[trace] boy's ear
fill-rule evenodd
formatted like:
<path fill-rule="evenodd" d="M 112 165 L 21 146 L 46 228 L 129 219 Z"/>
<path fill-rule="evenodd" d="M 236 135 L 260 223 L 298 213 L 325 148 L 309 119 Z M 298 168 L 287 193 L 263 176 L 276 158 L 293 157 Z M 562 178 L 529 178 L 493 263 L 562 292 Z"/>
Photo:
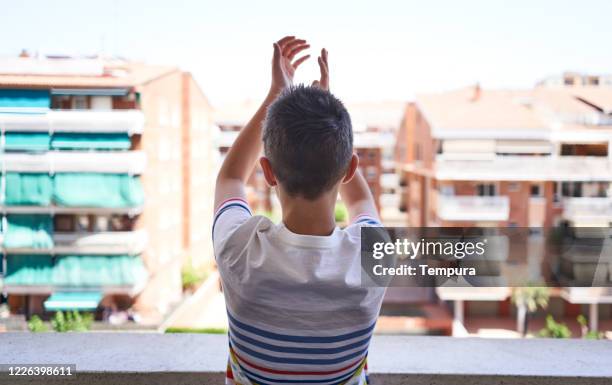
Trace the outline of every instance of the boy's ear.
<path fill-rule="evenodd" d="M 270 187 L 273 187 L 277 185 L 277 181 L 273 172 L 269 159 L 264 156 L 262 156 L 259 161 L 263 171 L 265 179 L 267 183 Z"/>
<path fill-rule="evenodd" d="M 354 176 L 357 170 L 359 162 L 359 158 L 356 154 L 352 154 L 352 156 L 346 173 L 342 181 L 342 183 L 348 183 Z"/>

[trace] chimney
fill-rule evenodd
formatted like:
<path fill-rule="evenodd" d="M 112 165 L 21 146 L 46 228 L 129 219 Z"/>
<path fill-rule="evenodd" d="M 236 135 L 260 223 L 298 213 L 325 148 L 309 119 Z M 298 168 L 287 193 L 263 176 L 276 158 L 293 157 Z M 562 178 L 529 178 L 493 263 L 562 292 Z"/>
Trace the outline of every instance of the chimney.
<path fill-rule="evenodd" d="M 473 102 L 475 102 L 479 100 L 481 96 L 481 88 L 479 84 L 480 83 L 476 83 L 473 88 L 473 92 L 472 96 L 470 100 Z"/>

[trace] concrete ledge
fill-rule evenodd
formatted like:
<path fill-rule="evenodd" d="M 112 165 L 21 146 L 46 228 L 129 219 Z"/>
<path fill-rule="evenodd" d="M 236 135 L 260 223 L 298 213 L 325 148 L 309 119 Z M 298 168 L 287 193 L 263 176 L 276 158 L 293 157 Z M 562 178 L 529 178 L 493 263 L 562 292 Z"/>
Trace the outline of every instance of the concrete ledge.
<path fill-rule="evenodd" d="M 481 384 L 485 385 L 504 384 L 612 384 L 612 341 L 534 339 L 518 340 L 430 337 L 376 336 L 371 347 L 369 365 L 374 384 Z M 0 333 L 0 364 L 76 364 L 77 375 L 71 379 L 65 378 L 23 377 L 16 379 L 0 373 L 0 384 L 129 384 L 133 385 L 178 384 L 222 384 L 227 352 L 227 337 L 221 335 L 106 333 L 82 333 L 68 334 L 46 333 Z"/>

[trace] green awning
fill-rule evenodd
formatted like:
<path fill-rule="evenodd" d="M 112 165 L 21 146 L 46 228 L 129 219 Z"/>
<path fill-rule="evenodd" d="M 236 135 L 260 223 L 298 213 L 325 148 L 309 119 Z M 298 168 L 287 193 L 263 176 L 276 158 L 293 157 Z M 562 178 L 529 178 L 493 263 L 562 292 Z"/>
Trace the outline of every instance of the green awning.
<path fill-rule="evenodd" d="M 5 132 L 4 150 L 13 151 L 47 151 L 50 147 L 50 134 L 43 132 Z"/>
<path fill-rule="evenodd" d="M 48 90 L 15 89 L 0 89 L 0 108 L 49 108 L 51 104 L 50 101 L 50 94 Z"/>
<path fill-rule="evenodd" d="M 89 150 L 93 149 L 98 150 L 129 150 L 131 146 L 131 142 L 128 133 L 54 133 L 54 134 L 51 140 L 51 148 L 65 150 Z"/>
<path fill-rule="evenodd" d="M 76 207 L 104 207 L 108 208 L 129 207 L 136 207 L 142 205 L 144 199 L 144 195 L 141 183 L 139 178 L 125 174 L 105 174 L 83 173 L 59 173 L 54 176 L 53 181 L 54 185 L 53 198 L 54 202 L 59 206 Z"/>
<path fill-rule="evenodd" d="M 44 301 L 44 306 L 47 311 L 56 311 L 69 310 L 88 311 L 95 310 L 103 297 L 103 293 L 92 291 L 94 292 L 57 292 L 52 294 L 48 299 Z"/>
<path fill-rule="evenodd" d="M 25 215 L 11 214 L 7 216 L 7 227 L 5 231 L 2 246 L 7 249 L 16 248 L 23 248 L 46 249 L 52 248 L 54 244 L 52 236 L 53 230 L 53 221 L 51 216 L 47 215 Z"/>
<path fill-rule="evenodd" d="M 28 173 L 8 172 L 6 175 L 6 188 L 4 205 L 23 205 L 46 206 L 50 205 L 52 194 L 52 184 L 50 175 L 46 173 Z"/>
<path fill-rule="evenodd" d="M 7 270 L 5 278 L 5 285 L 24 285 L 81 288 L 85 287 L 126 286 L 130 287 L 142 282 L 146 277 L 147 273 L 142 260 L 139 256 L 120 255 L 112 256 L 88 256 L 72 255 L 52 257 L 48 255 L 24 255 L 8 254 L 7 259 Z"/>

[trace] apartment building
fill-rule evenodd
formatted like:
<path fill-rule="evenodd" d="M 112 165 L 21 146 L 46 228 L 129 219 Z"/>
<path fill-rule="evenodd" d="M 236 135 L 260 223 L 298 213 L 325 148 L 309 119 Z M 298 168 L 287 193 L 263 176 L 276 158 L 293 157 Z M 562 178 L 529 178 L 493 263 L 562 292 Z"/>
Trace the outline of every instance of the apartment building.
<path fill-rule="evenodd" d="M 529 227 L 535 230 L 560 225 L 575 227 L 592 226 L 609 227 L 612 221 L 612 88 L 588 77 L 571 77 L 566 74 L 563 81 L 547 81 L 529 90 L 485 90 L 475 86 L 439 94 L 419 95 L 414 102 L 407 105 L 398 136 L 396 159 L 401 166 L 401 183 L 404 189 L 401 207 L 408 214 L 407 226 L 440 226 Z M 438 298 L 455 301 L 455 321 L 463 322 L 464 312 L 482 312 L 485 301 L 489 307 L 488 313 L 499 316 L 508 315 L 510 289 L 503 288 L 457 290 L 438 288 Z M 562 299 L 559 305 L 561 316 L 574 317 L 584 310 L 582 304 L 588 304 L 592 325 L 597 325 L 598 311 L 604 309 L 606 317 L 610 317 L 610 305 L 596 305 L 611 302 L 608 289 L 596 293 L 568 288 L 558 293 Z"/>
<path fill-rule="evenodd" d="M 401 198 L 401 192 L 398 175 L 394 158 L 398 124 L 401 118 L 405 104 L 403 102 L 385 101 L 383 102 L 371 102 L 351 103 L 347 105 L 351 116 L 353 126 L 355 150 L 360 160 L 360 168 L 373 194 L 383 222 L 387 226 L 401 226 L 405 224 L 405 214 L 399 211 L 399 205 Z"/>
<path fill-rule="evenodd" d="M 387 220 L 397 224 L 403 222 L 403 215 L 397 210 L 399 199 L 399 186 L 393 157 L 397 123 L 401 117 L 403 104 L 390 102 L 388 103 L 360 103 L 347 106 L 352 118 L 354 135 L 354 149 L 360 160 L 359 166 L 370 188 L 379 209 Z M 251 100 L 240 103 L 226 106 L 216 111 L 216 122 L 219 129 L 217 146 L 221 159 L 225 156 L 239 132 L 259 105 Z M 258 164 L 248 181 L 247 190 L 248 202 L 255 211 L 262 213 L 280 214 L 280 208 L 272 189 L 266 183 L 261 169 Z"/>
<path fill-rule="evenodd" d="M 216 168 L 211 136 L 212 117 L 210 105 L 191 75 L 173 67 L 154 66 L 114 59 L 54 57 L 21 57 L 0 59 L 1 199 L 2 230 L 0 236 L 2 256 L 0 291 L 7 295 L 11 312 L 28 315 L 48 311 L 71 309 L 93 311 L 106 314 L 131 308 L 143 322 L 157 322 L 181 296 L 181 267 L 187 263 L 201 265 L 212 261 L 210 238 L 212 199 L 200 199 L 212 196 L 212 174 Z"/>

